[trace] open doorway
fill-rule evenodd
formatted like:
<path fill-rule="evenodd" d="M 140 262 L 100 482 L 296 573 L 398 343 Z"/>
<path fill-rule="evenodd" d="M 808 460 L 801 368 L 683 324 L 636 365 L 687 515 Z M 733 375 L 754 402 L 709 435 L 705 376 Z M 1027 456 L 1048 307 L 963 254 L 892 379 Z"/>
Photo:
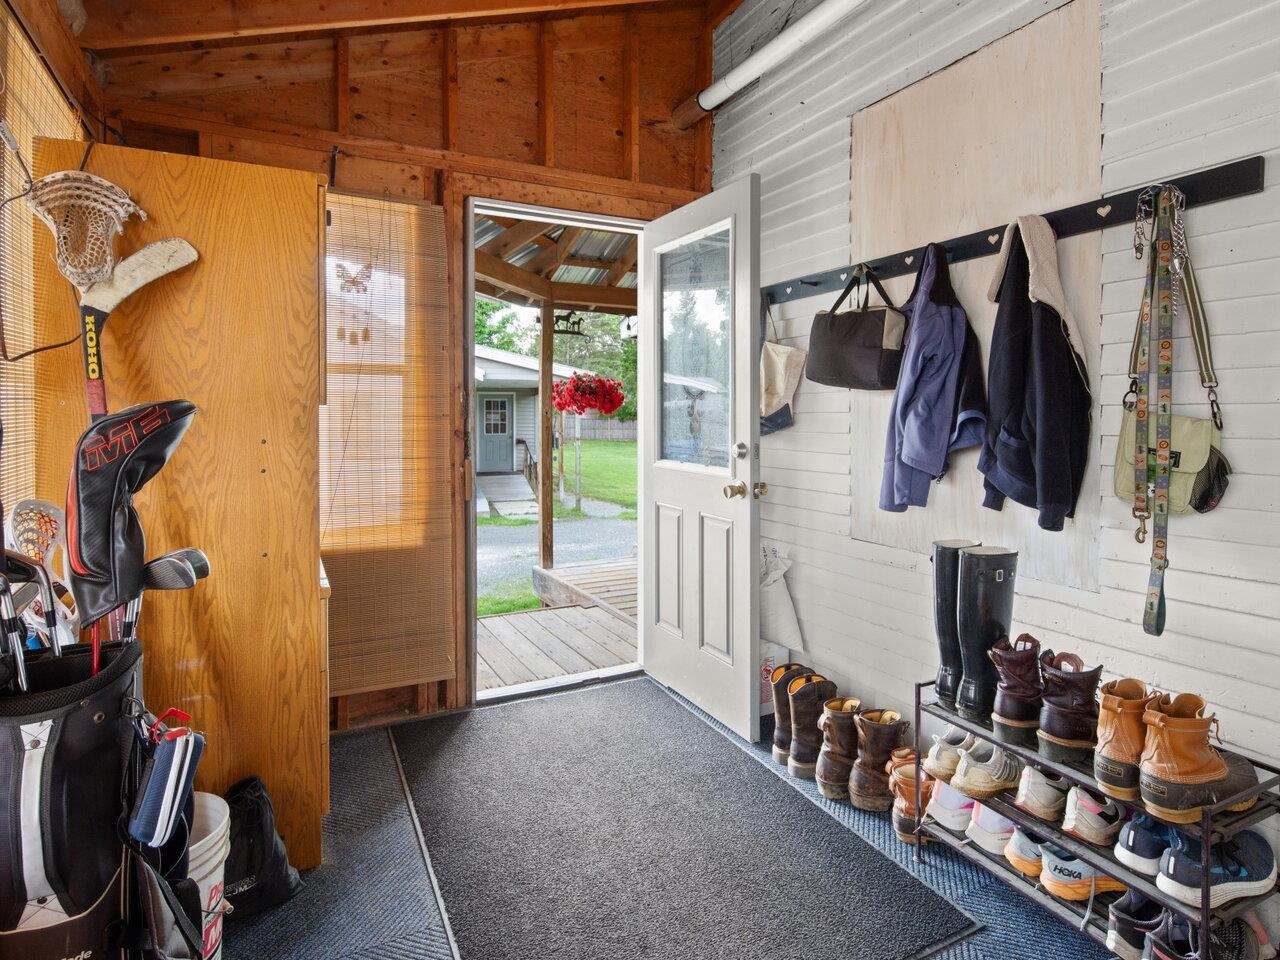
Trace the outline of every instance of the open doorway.
<path fill-rule="evenodd" d="M 477 201 L 470 214 L 472 351 L 469 432 L 474 494 L 472 538 L 476 689 L 481 700 L 636 670 L 638 464 L 636 422 L 638 380 L 635 326 L 639 224 Z"/>

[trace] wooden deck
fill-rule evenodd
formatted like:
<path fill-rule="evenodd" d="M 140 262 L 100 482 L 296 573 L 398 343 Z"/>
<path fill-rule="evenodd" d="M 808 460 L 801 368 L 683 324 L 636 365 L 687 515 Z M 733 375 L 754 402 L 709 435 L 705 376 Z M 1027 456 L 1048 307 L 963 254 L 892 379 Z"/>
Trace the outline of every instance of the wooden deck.
<path fill-rule="evenodd" d="M 533 571 L 534 592 L 548 604 L 594 604 L 610 611 L 625 619 L 634 627 L 637 616 L 638 599 L 636 558 L 626 560 L 564 565 L 549 569 L 535 567 Z"/>
<path fill-rule="evenodd" d="M 486 617 L 477 620 L 477 691 L 482 692 L 498 688 L 621 667 L 635 663 L 637 658 L 635 625 L 600 607 L 572 605 Z"/>

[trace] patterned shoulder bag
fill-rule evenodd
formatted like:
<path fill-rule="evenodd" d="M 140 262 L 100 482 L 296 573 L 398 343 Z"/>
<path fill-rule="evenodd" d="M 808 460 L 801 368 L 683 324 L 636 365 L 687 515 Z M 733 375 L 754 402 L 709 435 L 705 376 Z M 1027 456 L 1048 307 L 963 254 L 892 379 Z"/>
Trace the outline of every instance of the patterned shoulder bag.
<path fill-rule="evenodd" d="M 1183 217 L 1185 197 L 1174 185 L 1151 186 L 1139 197 L 1134 244 L 1136 258 L 1149 257 L 1146 282 L 1130 360 L 1130 383 L 1116 459 L 1115 493 L 1133 504 L 1132 515 L 1138 521 L 1135 540 L 1146 543 L 1148 519 L 1152 520 L 1152 548 L 1143 626 L 1148 635 L 1161 635 L 1165 622 L 1164 576 L 1168 566 L 1168 520 L 1170 513 L 1207 512 L 1217 507 L 1226 488 L 1231 467 L 1221 450 L 1222 419 L 1206 321 L 1187 247 Z M 1189 319 L 1202 384 L 1207 392 L 1211 415 L 1208 419 L 1172 415 L 1174 321 L 1183 303 Z M 1154 378 L 1154 410 L 1150 398 Z"/>

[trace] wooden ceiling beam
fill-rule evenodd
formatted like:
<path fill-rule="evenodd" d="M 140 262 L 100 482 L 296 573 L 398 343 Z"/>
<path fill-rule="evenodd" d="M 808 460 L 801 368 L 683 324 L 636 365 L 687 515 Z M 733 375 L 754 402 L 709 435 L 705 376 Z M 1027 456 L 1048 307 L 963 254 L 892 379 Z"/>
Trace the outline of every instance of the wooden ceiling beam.
<path fill-rule="evenodd" d="M 637 292 L 633 289 L 551 281 L 478 249 L 475 253 L 475 267 L 476 289 L 482 292 L 496 290 L 514 294 L 530 304 L 550 302 L 557 308 L 570 308 L 599 312 L 632 315 L 636 312 Z"/>
<path fill-rule="evenodd" d="M 88 23 L 78 38 L 81 47 L 97 51 L 306 32 L 493 19 L 602 10 L 636 4 L 636 0 L 397 0 L 328 0 L 324 4 L 309 0 L 276 0 L 272 2 L 228 3 L 223 0 L 133 0 L 129 4 L 107 0 L 87 0 Z M 658 0 L 645 6 L 678 2 L 674 0 Z"/>
<path fill-rule="evenodd" d="M 481 249 L 476 249 L 475 254 L 475 277 L 501 288 L 541 302 L 552 295 L 552 284 L 543 278 Z"/>
<path fill-rule="evenodd" d="M 638 238 L 633 236 L 610 269 L 604 281 L 607 285 L 616 286 L 623 276 L 635 269 L 638 255 Z"/>
<path fill-rule="evenodd" d="M 88 62 L 58 9 L 56 0 L 11 0 L 10 5 L 22 26 L 31 38 L 40 56 L 47 64 L 64 93 L 78 108 L 83 120 L 91 124 L 97 123 L 101 118 L 103 102 L 103 91 Z"/>
<path fill-rule="evenodd" d="M 555 226 L 551 223 L 527 220 L 521 220 L 508 227 L 479 248 L 485 252 L 504 260 L 516 251 L 532 242 Z"/>
<path fill-rule="evenodd" d="M 551 282 L 552 301 L 556 307 L 567 307 L 594 312 L 634 315 L 637 310 L 637 291 L 634 289 L 575 283 Z"/>
<path fill-rule="evenodd" d="M 583 233 L 583 228 L 578 227 L 566 226 L 561 232 L 554 245 L 541 251 L 524 264 L 525 269 L 543 276 L 550 276 L 569 255 L 578 238 Z"/>

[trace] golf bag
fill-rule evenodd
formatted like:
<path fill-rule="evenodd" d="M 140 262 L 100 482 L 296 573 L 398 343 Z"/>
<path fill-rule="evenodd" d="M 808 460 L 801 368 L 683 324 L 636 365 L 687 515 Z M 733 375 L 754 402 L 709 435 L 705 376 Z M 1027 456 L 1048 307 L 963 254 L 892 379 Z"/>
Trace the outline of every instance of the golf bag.
<path fill-rule="evenodd" d="M 180 442 L 197 411 L 193 403 L 182 399 L 134 406 L 106 416 L 91 425 L 79 440 L 67 498 L 68 548 L 73 592 L 82 625 L 86 626 L 138 596 L 142 588 L 145 540 L 131 497 L 161 470 Z"/>

